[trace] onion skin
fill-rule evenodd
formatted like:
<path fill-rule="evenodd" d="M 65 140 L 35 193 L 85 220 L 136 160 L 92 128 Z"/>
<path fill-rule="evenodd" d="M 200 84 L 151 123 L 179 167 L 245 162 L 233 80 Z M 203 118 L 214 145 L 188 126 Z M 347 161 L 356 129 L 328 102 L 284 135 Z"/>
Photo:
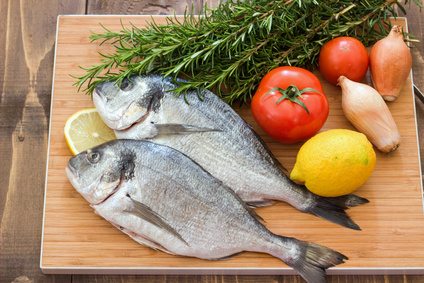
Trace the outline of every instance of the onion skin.
<path fill-rule="evenodd" d="M 412 57 L 409 49 L 403 40 L 402 27 L 394 25 L 392 28 L 388 36 L 375 43 L 370 52 L 370 67 L 373 83 L 375 88 L 382 96 L 387 101 L 393 101 L 398 97 L 403 86 L 409 75 L 412 65 Z"/>
<path fill-rule="evenodd" d="M 388 108 L 381 95 L 373 88 L 365 84 L 354 82 L 343 76 L 338 79 L 338 83 L 342 89 L 342 109 L 347 119 L 352 123 L 355 128 L 367 136 L 371 143 L 375 145 L 380 151 L 387 153 L 396 150 L 400 143 L 400 135 L 396 124 Z"/>

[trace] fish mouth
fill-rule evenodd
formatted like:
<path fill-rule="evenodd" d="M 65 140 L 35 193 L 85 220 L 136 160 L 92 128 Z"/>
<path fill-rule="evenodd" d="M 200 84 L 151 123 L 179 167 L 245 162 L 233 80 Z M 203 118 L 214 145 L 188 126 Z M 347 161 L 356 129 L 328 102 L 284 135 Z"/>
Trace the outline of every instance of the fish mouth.
<path fill-rule="evenodd" d="M 67 175 L 69 179 L 71 179 L 75 180 L 79 178 L 79 174 L 75 167 L 74 168 L 70 162 L 69 162 L 66 168 L 65 169 Z"/>
<path fill-rule="evenodd" d="M 92 94 L 92 98 L 93 102 L 96 100 L 100 100 L 105 104 L 107 103 L 107 99 L 103 94 L 102 96 L 101 91 L 96 88 L 93 92 Z"/>
<path fill-rule="evenodd" d="M 80 177 L 78 172 L 72 165 L 68 164 L 65 168 L 66 175 L 68 179 L 72 186 L 76 189 L 80 187 L 79 181 L 79 177 Z"/>
<path fill-rule="evenodd" d="M 119 189 L 124 180 L 122 177 L 119 180 L 119 181 L 116 186 L 112 189 L 111 193 L 104 198 L 99 201 L 96 202 L 94 201 L 96 198 L 89 195 L 85 194 L 85 192 L 90 191 L 94 191 L 98 186 L 100 182 L 100 178 L 95 182 L 87 187 L 81 187 L 79 181 L 80 175 L 76 169 L 70 164 L 68 164 L 65 169 L 66 173 L 67 176 L 69 181 L 76 190 L 92 205 L 99 205 L 105 202 L 116 193 Z"/>

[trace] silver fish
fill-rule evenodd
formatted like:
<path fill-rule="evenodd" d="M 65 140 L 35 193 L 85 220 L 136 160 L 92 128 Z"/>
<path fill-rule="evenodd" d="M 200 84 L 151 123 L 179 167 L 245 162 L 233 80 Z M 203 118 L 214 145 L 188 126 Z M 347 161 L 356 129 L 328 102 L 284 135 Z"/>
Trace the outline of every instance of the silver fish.
<path fill-rule="evenodd" d="M 346 208 L 368 203 L 366 199 L 351 195 L 335 198 L 324 198 L 313 194 L 303 186 L 293 183 L 286 175 L 285 170 L 250 126 L 228 105 L 210 91 L 202 90 L 189 92 L 185 97 L 178 97 L 171 91 L 177 86 L 169 80 L 159 76 L 151 75 L 147 76 L 134 76 L 125 80 L 119 88 L 115 83 L 107 82 L 98 85 L 93 94 L 93 101 L 100 115 L 106 124 L 114 130 L 118 138 L 135 139 L 148 139 L 160 144 L 172 147 L 182 152 L 198 163 L 215 177 L 221 180 L 251 206 L 267 206 L 274 200 L 284 201 L 301 211 L 313 214 L 346 227 L 359 230 L 359 226 L 351 220 L 345 212 Z"/>
<path fill-rule="evenodd" d="M 293 268 L 309 282 L 325 282 L 325 269 L 344 262 L 348 258 L 339 252 L 316 244 L 274 234 L 261 223 L 257 214 L 250 208 L 230 189 L 181 152 L 169 147 L 146 141 L 128 140 L 115 140 L 81 153 L 70 159 L 66 169 L 68 178 L 77 191 L 90 203 L 95 212 L 126 234 L 139 243 L 167 253 L 213 260 L 222 259 L 244 251 L 267 253 L 280 259 Z"/>

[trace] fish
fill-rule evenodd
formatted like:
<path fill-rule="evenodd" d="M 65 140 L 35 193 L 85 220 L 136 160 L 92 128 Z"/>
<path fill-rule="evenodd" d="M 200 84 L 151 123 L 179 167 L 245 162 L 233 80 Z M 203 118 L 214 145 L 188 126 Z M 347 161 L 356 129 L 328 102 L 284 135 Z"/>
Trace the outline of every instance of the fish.
<path fill-rule="evenodd" d="M 78 154 L 70 159 L 66 168 L 67 177 L 72 185 L 90 205 L 95 212 L 138 243 L 171 254 L 213 260 L 225 259 L 244 251 L 266 253 L 280 259 L 295 270 L 308 282 L 325 282 L 326 269 L 345 262 L 348 258 L 343 254 L 331 249 L 317 244 L 275 234 L 264 226 L 261 219 L 252 208 L 248 207 L 233 190 L 216 178 L 187 156 L 173 148 L 144 140 L 129 140 L 121 139 L 111 141 Z"/>
<path fill-rule="evenodd" d="M 93 93 L 93 103 L 104 122 L 115 131 L 117 138 L 124 139 L 145 139 L 174 148 L 182 152 L 198 163 L 206 170 L 229 187 L 250 206 L 259 207 L 271 205 L 275 201 L 283 201 L 303 212 L 312 214 L 351 229 L 360 230 L 359 226 L 348 216 L 345 209 L 367 203 L 367 199 L 352 194 L 333 198 L 320 197 L 307 190 L 305 186 L 294 183 L 288 177 L 288 172 L 275 157 L 249 124 L 242 119 L 232 108 L 212 92 L 205 89 L 190 90 L 184 95 L 176 96 L 173 90 L 178 86 L 173 80 L 156 75 L 131 76 L 124 80 L 120 86 L 113 82 L 106 81 L 98 85 Z"/>

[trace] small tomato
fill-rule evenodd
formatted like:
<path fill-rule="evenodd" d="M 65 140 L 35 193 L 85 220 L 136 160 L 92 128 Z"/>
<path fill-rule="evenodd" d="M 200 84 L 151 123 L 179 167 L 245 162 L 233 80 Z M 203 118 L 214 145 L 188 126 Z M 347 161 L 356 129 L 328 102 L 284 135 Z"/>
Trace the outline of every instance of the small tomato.
<path fill-rule="evenodd" d="M 369 63 L 369 58 L 368 53 L 364 45 L 358 40 L 352 37 L 337 37 L 325 43 L 321 49 L 319 56 L 319 69 L 324 78 L 332 84 L 337 85 L 338 78 L 343 75 L 351 80 L 359 82 L 363 79 L 367 71 Z"/>

